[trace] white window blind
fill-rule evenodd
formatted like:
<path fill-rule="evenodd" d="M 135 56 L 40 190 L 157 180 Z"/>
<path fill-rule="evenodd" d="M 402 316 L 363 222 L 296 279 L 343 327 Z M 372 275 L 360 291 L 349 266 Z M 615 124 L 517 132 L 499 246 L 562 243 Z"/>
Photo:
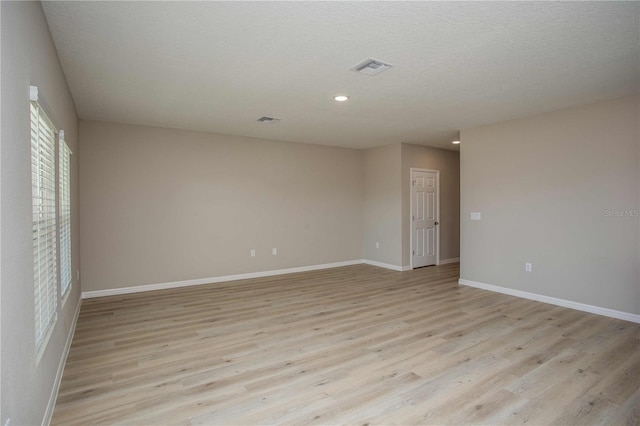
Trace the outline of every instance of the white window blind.
<path fill-rule="evenodd" d="M 39 349 L 56 319 L 57 299 L 57 285 L 58 277 L 57 273 L 56 204 L 56 167 L 55 128 L 41 107 L 36 101 L 32 101 L 30 106 L 31 116 L 31 145 L 32 191 L 33 243 L 35 322 L 36 349 Z"/>
<path fill-rule="evenodd" d="M 70 161 L 71 151 L 66 143 L 64 139 L 64 131 L 60 130 L 59 135 L 59 198 L 60 202 L 59 211 L 60 254 L 61 294 L 64 296 L 71 287 L 72 279 L 71 250 L 71 190 Z"/>

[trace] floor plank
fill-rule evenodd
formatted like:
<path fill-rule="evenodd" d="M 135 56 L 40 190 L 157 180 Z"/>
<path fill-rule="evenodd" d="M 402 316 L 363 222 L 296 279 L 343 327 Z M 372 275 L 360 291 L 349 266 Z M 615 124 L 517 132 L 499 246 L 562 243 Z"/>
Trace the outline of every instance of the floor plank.
<path fill-rule="evenodd" d="M 117 424 L 154 425 L 239 424 L 519 424 L 640 424 L 640 325 L 473 288 L 457 286 L 458 264 L 450 264 L 399 273 L 365 265 L 201 286 L 84 300 L 64 373 L 52 422 L 56 425 Z"/>

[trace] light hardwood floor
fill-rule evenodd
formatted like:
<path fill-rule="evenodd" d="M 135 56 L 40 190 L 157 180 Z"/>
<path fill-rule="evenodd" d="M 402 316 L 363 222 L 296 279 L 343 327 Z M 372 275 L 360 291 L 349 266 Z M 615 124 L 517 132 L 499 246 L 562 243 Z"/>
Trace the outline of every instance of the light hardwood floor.
<path fill-rule="evenodd" d="M 453 264 L 400 273 L 364 265 L 219 284 L 85 300 L 65 369 L 52 424 L 57 425 L 134 424 L 146 425 L 177 424 L 525 424 L 640 424 L 640 325 L 458 285 L 458 264 Z"/>

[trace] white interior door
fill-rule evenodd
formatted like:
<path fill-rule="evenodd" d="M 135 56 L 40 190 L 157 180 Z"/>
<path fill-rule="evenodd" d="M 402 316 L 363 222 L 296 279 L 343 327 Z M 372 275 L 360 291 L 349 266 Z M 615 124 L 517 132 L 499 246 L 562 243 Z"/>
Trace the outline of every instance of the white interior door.
<path fill-rule="evenodd" d="M 439 181 L 438 183 L 439 173 L 436 171 L 429 171 L 411 170 L 411 178 L 412 188 L 411 192 L 412 208 L 412 236 L 411 240 L 412 248 L 412 267 L 414 268 L 438 264 L 438 260 L 439 240 L 438 236 L 439 206 Z"/>

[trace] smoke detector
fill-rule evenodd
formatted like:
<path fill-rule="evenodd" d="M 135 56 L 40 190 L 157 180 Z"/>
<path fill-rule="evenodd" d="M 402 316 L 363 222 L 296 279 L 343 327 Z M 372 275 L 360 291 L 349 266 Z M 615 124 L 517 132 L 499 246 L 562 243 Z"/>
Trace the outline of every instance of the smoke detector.
<path fill-rule="evenodd" d="M 354 71 L 371 76 L 376 75 L 393 67 L 392 65 L 387 63 L 370 58 L 369 58 L 350 69 Z"/>
<path fill-rule="evenodd" d="M 271 117 L 264 116 L 260 118 L 256 121 L 263 123 L 272 124 L 280 121 L 280 119 Z"/>

